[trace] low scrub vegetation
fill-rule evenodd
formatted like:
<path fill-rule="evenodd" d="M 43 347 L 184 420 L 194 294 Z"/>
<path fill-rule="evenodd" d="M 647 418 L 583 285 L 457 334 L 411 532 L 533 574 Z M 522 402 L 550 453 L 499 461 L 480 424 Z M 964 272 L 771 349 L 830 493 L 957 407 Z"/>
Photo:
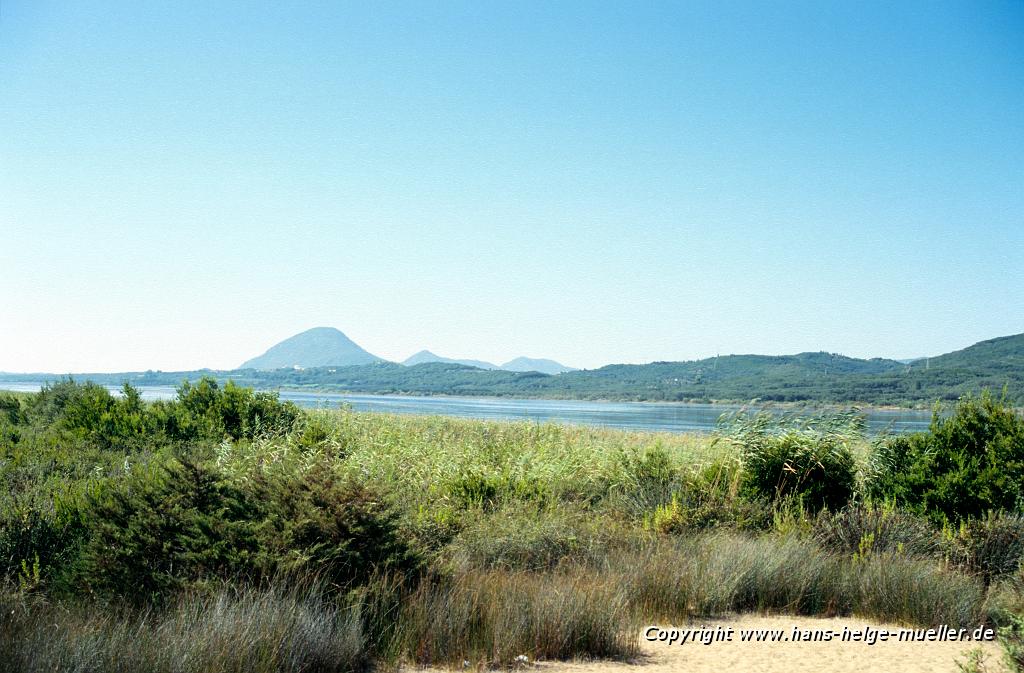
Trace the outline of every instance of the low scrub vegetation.
<path fill-rule="evenodd" d="M 1015 511 L 1024 506 L 1024 418 L 1004 402 L 985 392 L 980 398 L 966 398 L 959 403 L 954 414 L 946 418 L 934 417 L 930 431 L 889 439 L 880 443 L 872 457 L 872 472 L 868 491 L 875 498 L 889 499 L 905 509 L 940 522 L 955 522 L 983 516 L 992 511 Z"/>
<path fill-rule="evenodd" d="M 968 398 L 926 433 L 867 441 L 856 413 L 799 419 L 735 414 L 712 437 L 642 434 L 563 426 L 299 410 L 269 394 L 206 380 L 181 386 L 174 401 L 147 403 L 128 385 L 116 396 L 101 386 L 64 380 L 34 395 L 0 396 L 0 671 L 355 671 L 378 665 L 510 666 L 525 659 L 632 656 L 640 623 L 752 611 L 859 616 L 928 626 L 994 624 L 1018 660 L 1024 596 L 1022 499 L 1024 421 L 999 398 Z"/>

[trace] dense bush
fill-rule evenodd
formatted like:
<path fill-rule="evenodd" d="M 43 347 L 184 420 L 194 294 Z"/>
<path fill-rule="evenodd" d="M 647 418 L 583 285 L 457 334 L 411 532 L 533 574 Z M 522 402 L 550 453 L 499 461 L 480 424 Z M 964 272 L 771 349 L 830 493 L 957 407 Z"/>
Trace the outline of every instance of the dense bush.
<path fill-rule="evenodd" d="M 25 421 L 24 413 L 19 398 L 8 393 L 4 393 L 0 392 L 0 424 L 17 425 Z"/>
<path fill-rule="evenodd" d="M 181 589 L 202 587 L 214 580 L 233 578 L 260 580 L 279 575 L 315 575 L 341 588 L 366 582 L 376 572 L 410 573 L 418 567 L 419 558 L 400 535 L 397 515 L 376 492 L 321 466 L 282 475 L 255 474 L 235 484 L 204 464 L 181 460 L 113 482 L 91 499 L 86 515 L 87 539 L 77 570 L 81 581 L 95 592 L 137 600 L 159 600 Z"/>
<path fill-rule="evenodd" d="M 264 569 L 296 575 L 317 575 L 338 588 L 362 584 L 376 573 L 410 575 L 420 567 L 421 559 L 402 533 L 398 513 L 379 492 L 322 464 L 317 464 L 306 470 L 293 470 L 282 473 L 253 475 L 244 485 L 252 498 L 264 503 L 259 535 L 260 564 Z"/>
<path fill-rule="evenodd" d="M 84 535 L 84 528 L 80 512 L 72 505 L 59 505 L 44 509 L 29 503 L 14 500 L 3 503 L 0 509 L 0 583 L 5 577 L 9 581 L 16 579 L 20 583 L 29 582 L 35 585 L 50 584 L 57 579 L 56 575 L 74 561 L 81 541 Z"/>
<path fill-rule="evenodd" d="M 19 421 L 54 431 L 64 431 L 105 448 L 127 446 L 144 442 L 161 444 L 170 441 L 189 441 L 252 438 L 260 434 L 279 435 L 291 430 L 301 413 L 293 403 L 280 401 L 276 393 L 258 392 L 229 382 L 222 387 L 212 378 L 206 377 L 193 384 L 186 381 L 179 387 L 175 401 L 163 401 L 148 405 L 143 402 L 137 389 L 125 383 L 119 396 L 112 395 L 105 387 L 90 382 L 80 383 L 68 378 L 45 385 L 39 393 L 30 397 L 23 411 L 17 399 L 9 396 L 0 401 L 0 414 L 12 423 Z"/>
<path fill-rule="evenodd" d="M 106 388 L 90 382 L 78 383 L 68 378 L 42 387 L 40 393 L 30 398 L 26 416 L 28 422 L 39 427 L 51 427 L 55 430 L 66 432 L 105 448 L 135 444 L 152 436 L 155 428 L 138 391 L 128 384 L 124 385 L 121 396 L 115 397 Z"/>
<path fill-rule="evenodd" d="M 855 493 L 857 468 L 851 445 L 862 437 L 863 420 L 856 416 L 841 416 L 822 422 L 818 419 L 784 418 L 780 420 L 762 412 L 752 417 L 736 416 L 726 430 L 725 438 L 738 447 L 743 465 L 743 483 L 748 493 L 773 500 L 794 499 L 815 512 L 823 508 L 839 509 L 846 505 Z"/>
<path fill-rule="evenodd" d="M 299 416 L 299 409 L 291 402 L 280 402 L 275 393 L 259 392 L 238 386 L 229 380 L 222 388 L 213 378 L 205 377 L 194 384 L 185 381 L 178 389 L 178 404 L 188 413 L 183 423 L 180 417 L 174 420 L 179 426 L 179 432 L 187 437 L 190 433 L 202 437 L 220 438 L 227 437 L 233 439 L 252 438 L 262 433 L 271 434 L 282 434 L 291 430 Z"/>
<path fill-rule="evenodd" d="M 936 413 L 929 431 L 887 439 L 879 444 L 873 453 L 868 487 L 871 495 L 880 500 L 892 500 L 901 506 L 939 521 L 958 521 L 985 516 L 988 511 L 1019 511 L 1024 503 L 1024 419 L 1005 402 L 985 393 L 980 398 L 968 397 L 961 400 L 950 417 L 942 418 Z"/>
<path fill-rule="evenodd" d="M 76 571 L 82 583 L 93 591 L 134 601 L 160 600 L 166 594 L 213 579 L 254 573 L 257 550 L 257 527 L 261 517 L 261 504 L 220 479 L 213 471 L 199 463 L 173 461 L 147 470 L 138 470 L 126 478 L 112 482 L 91 497 L 86 512 L 87 539 Z"/>

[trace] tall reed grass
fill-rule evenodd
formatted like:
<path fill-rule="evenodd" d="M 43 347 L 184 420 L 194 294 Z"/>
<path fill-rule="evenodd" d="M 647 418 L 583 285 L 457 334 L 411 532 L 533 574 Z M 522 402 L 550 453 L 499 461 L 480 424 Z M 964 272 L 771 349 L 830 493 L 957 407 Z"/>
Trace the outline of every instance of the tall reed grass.
<path fill-rule="evenodd" d="M 387 664 L 506 666 L 522 659 L 567 659 L 577 657 L 629 657 L 636 652 L 638 627 L 622 587 L 609 578 L 582 573 L 554 574 L 494 571 L 421 581 L 414 586 L 384 576 L 352 593 L 332 596 L 319 591 L 276 588 L 255 589 L 226 586 L 214 595 L 185 595 L 162 611 L 130 611 L 112 606 L 59 607 L 12 593 L 0 597 L 0 671 L 18 673 L 50 671 L 131 673 L 270 672 L 340 673 L 362 670 L 372 662 Z"/>
<path fill-rule="evenodd" d="M 826 553 L 812 541 L 792 536 L 748 536 L 718 532 L 701 538 L 657 543 L 641 555 L 627 554 L 609 563 L 627 584 L 633 610 L 647 619 L 681 620 L 697 616 L 713 616 L 746 611 L 832 616 L 853 614 L 874 619 L 925 625 L 945 624 L 965 626 L 985 621 L 989 616 L 986 589 L 979 579 L 949 570 L 939 561 L 887 554 L 860 559 Z"/>
<path fill-rule="evenodd" d="M 303 596 L 281 591 L 228 588 L 213 597 L 183 596 L 171 608 L 158 612 L 128 612 L 111 605 L 61 607 L 8 596 L 0 602 L 0 670 L 14 672 L 48 671 L 130 673 L 195 673 L 217 671 L 226 673 L 294 671 L 337 673 L 360 670 L 368 663 L 358 611 L 346 606 L 337 606 L 311 593 Z"/>

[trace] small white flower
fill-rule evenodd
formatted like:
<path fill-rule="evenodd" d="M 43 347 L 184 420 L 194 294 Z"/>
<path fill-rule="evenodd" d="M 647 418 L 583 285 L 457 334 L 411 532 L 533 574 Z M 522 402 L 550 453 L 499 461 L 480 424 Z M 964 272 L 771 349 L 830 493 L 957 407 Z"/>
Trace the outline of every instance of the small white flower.
<path fill-rule="evenodd" d="M 515 659 L 516 664 L 525 664 L 529 663 L 529 659 L 526 655 L 520 654 L 522 655 L 518 655 Z"/>

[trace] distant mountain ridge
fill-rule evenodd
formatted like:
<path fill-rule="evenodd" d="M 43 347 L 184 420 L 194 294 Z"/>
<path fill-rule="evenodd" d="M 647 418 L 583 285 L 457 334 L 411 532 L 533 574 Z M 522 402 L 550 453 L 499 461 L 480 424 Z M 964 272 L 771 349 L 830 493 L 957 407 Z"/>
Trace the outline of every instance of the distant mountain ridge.
<path fill-rule="evenodd" d="M 637 401 L 782 402 L 929 406 L 937 401 L 949 401 L 986 389 L 1024 407 L 1024 333 L 990 339 L 957 351 L 918 359 L 908 363 L 885 359 L 859 359 L 826 352 L 811 352 L 780 356 L 732 355 L 682 362 L 655 362 L 641 365 L 619 364 L 552 375 L 534 370 L 523 372 L 480 368 L 455 362 L 426 361 L 410 366 L 383 361 L 355 346 L 337 330 L 319 328 L 279 344 L 260 357 L 245 363 L 249 368 L 229 371 L 198 370 L 182 372 L 77 373 L 74 377 L 116 386 L 126 381 L 139 385 L 175 385 L 209 375 L 266 390 L 286 387 L 348 393 L 488 396 L 530 398 Z M 329 344 L 346 347 L 322 359 L 333 362 L 352 355 L 363 360 L 363 364 L 320 364 L 296 369 L 292 366 L 308 361 L 298 346 L 321 343 L 321 336 Z M 2 382 L 35 382 L 59 379 L 59 374 L 0 374 Z"/>
<path fill-rule="evenodd" d="M 534 371 L 549 374 L 557 374 L 579 370 L 563 365 L 555 361 L 548 359 L 539 359 L 523 357 L 519 357 L 503 364 L 500 368 L 507 371 L 522 372 L 527 372 Z"/>
<path fill-rule="evenodd" d="M 295 335 L 273 346 L 264 353 L 243 363 L 238 369 L 250 369 L 269 370 L 294 367 L 347 366 L 368 364 L 383 360 L 364 350 L 338 329 L 331 327 L 316 327 Z"/>
<path fill-rule="evenodd" d="M 426 363 L 439 363 L 458 364 L 485 370 L 500 370 L 516 372 L 528 372 L 533 371 L 548 374 L 557 374 L 577 370 L 549 359 L 536 359 L 524 357 L 516 358 L 499 366 L 489 362 L 469 359 L 456 359 L 446 358 L 435 354 L 428 350 L 422 350 L 400 363 L 407 366 L 413 366 Z"/>
<path fill-rule="evenodd" d="M 272 370 L 286 368 L 342 367 L 380 362 L 385 360 L 366 351 L 339 330 L 332 327 L 316 327 L 297 334 L 274 345 L 261 355 L 244 362 L 238 369 Z M 489 362 L 471 359 L 453 359 L 440 356 L 428 350 L 421 350 L 400 364 L 411 367 L 427 363 L 456 364 L 483 370 L 502 370 L 518 372 L 533 371 L 548 374 L 555 374 L 577 370 L 548 359 L 535 359 L 520 357 L 499 366 Z"/>
<path fill-rule="evenodd" d="M 884 358 L 860 359 L 827 352 L 808 352 L 791 355 L 730 355 L 683 362 L 654 362 L 642 365 L 614 364 L 591 370 L 568 371 L 554 375 L 538 371 L 537 361 L 518 363 L 530 371 L 486 370 L 441 358 L 409 366 L 387 363 L 332 370 L 319 369 L 274 373 L 272 384 L 366 393 L 480 395 L 534 398 L 672 401 L 762 401 L 884 404 L 926 404 L 939 400 L 950 400 L 988 388 L 998 393 L 1005 388 L 1010 399 L 1024 404 L 1024 333 L 980 342 L 962 350 L 905 363 Z"/>
<path fill-rule="evenodd" d="M 404 360 L 401 364 L 408 366 L 413 366 L 425 363 L 434 362 L 454 364 L 458 364 L 488 370 L 500 369 L 500 367 L 489 362 L 469 359 L 452 359 L 443 357 L 435 354 L 428 350 L 422 350 Z"/>

